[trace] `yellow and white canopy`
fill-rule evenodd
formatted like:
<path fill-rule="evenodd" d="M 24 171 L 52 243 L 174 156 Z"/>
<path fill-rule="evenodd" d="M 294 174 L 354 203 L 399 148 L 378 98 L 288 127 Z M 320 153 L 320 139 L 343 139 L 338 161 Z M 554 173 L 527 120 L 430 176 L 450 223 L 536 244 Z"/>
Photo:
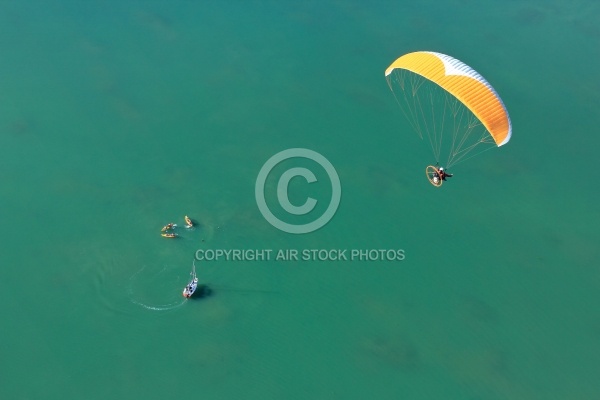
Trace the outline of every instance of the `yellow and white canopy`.
<path fill-rule="evenodd" d="M 492 137 L 498 147 L 504 145 L 511 139 L 512 127 L 509 115 L 500 97 L 491 85 L 477 72 L 462 62 L 449 56 L 434 52 L 419 51 L 404 55 L 394 61 L 385 71 L 386 78 L 396 69 L 404 69 L 419 75 L 435 83 L 458 99 L 480 120 Z"/>

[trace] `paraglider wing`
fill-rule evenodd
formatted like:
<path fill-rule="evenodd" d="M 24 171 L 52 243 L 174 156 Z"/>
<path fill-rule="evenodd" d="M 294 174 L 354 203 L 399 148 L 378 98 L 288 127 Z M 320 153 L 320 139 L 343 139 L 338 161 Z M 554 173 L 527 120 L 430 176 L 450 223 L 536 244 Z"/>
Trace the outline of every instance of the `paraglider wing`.
<path fill-rule="evenodd" d="M 458 60 L 446 55 L 434 52 L 426 52 L 420 51 L 404 55 L 394 61 L 385 71 L 386 78 L 395 70 L 401 69 L 413 72 L 438 85 L 455 97 L 477 117 L 489 133 L 498 147 L 504 145 L 510 140 L 512 133 L 512 125 L 507 110 L 498 94 L 490 84 L 478 73 L 470 67 Z"/>

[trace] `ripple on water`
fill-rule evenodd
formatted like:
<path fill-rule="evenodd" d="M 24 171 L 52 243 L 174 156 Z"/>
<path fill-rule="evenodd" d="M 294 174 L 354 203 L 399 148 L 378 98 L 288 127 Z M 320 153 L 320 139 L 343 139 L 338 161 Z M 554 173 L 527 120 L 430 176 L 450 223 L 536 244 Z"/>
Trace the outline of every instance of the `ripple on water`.
<path fill-rule="evenodd" d="M 182 306 L 186 301 L 181 292 L 188 279 L 188 269 L 176 264 L 150 265 L 140 265 L 138 261 L 119 259 L 116 255 L 97 260 L 93 281 L 95 291 L 101 303 L 106 311 L 111 314 L 120 314 L 131 315 L 143 310 L 154 312 L 165 312 L 172 311 Z"/>

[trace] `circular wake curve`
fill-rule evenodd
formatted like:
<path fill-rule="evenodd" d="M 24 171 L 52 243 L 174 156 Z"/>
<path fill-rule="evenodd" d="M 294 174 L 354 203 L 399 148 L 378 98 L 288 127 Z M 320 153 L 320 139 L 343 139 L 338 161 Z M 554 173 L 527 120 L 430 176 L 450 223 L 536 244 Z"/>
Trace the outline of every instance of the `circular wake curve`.
<path fill-rule="evenodd" d="M 148 311 L 165 312 L 174 310 L 182 306 L 187 301 L 181 294 L 181 289 L 185 284 L 185 278 L 183 278 L 176 273 L 175 268 L 165 265 L 161 270 L 153 270 L 144 266 L 130 277 L 127 292 L 131 303 Z"/>

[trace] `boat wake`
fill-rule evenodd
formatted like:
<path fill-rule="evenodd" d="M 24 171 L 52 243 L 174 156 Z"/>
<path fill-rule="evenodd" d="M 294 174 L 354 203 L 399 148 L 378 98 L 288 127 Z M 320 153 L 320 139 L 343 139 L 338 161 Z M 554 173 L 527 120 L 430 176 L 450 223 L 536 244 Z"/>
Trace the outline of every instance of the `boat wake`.
<path fill-rule="evenodd" d="M 172 311 L 182 306 L 187 300 L 181 296 L 181 291 L 180 287 L 185 280 L 176 272 L 176 268 L 166 265 L 158 271 L 152 271 L 144 266 L 130 277 L 128 288 L 128 294 L 130 302 L 135 305 L 149 311 L 160 312 L 165 312 Z"/>
<path fill-rule="evenodd" d="M 132 299 L 132 303 L 150 311 L 168 311 L 173 310 L 180 307 L 185 303 L 185 298 L 184 300 L 178 303 L 174 303 L 162 305 L 151 305 L 142 303 Z"/>

